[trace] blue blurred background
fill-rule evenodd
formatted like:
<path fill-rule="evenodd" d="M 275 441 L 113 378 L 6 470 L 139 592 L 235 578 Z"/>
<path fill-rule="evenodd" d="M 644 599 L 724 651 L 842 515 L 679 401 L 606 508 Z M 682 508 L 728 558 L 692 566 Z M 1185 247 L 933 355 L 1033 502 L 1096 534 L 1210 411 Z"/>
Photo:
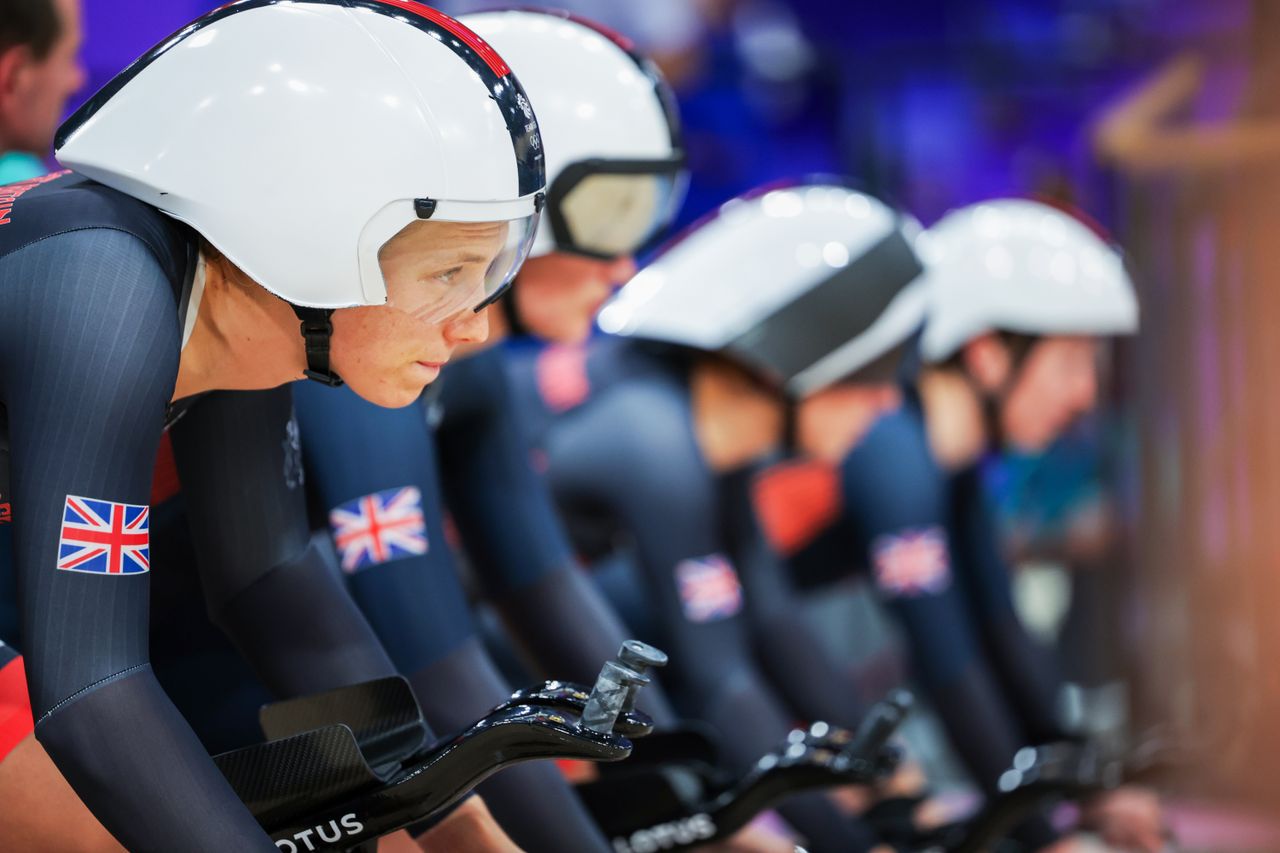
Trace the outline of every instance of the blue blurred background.
<path fill-rule="evenodd" d="M 693 165 L 693 189 L 682 218 L 689 222 L 726 198 L 766 181 L 806 172 L 843 173 L 898 201 L 927 223 L 955 205 L 998 194 L 1041 193 L 1076 197 L 1092 212 L 1107 201 L 1090 153 L 1088 128 L 1099 109 L 1176 51 L 1193 45 L 1220 58 L 1239 57 L 1250 20 L 1248 0 L 916 0 L 910 3 L 854 3 L 823 0 L 573 0 L 556 4 L 614 26 L 660 60 L 679 90 Z M 87 0 L 85 59 L 93 91 L 157 40 L 219 3 L 214 0 Z M 1216 69 L 1210 95 L 1200 107 L 1228 112 L 1241 96 L 1243 73 L 1236 60 Z M 457 14 L 496 4 L 448 0 L 433 5 Z"/>

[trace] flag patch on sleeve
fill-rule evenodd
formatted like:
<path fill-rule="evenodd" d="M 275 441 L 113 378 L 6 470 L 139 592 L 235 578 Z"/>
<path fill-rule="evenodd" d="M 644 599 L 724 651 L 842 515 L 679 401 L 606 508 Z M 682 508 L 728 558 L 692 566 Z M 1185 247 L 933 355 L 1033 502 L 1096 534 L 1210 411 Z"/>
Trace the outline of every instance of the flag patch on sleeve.
<path fill-rule="evenodd" d="M 64 515 L 61 526 L 57 570 L 112 575 L 142 574 L 149 571 L 149 507 L 68 495 L 65 500 Z"/>
<path fill-rule="evenodd" d="M 343 571 L 354 573 L 366 568 L 399 559 L 427 553 L 428 545 L 420 490 L 413 485 L 374 493 L 343 503 L 330 512 L 330 524 Z"/>
<path fill-rule="evenodd" d="M 877 586 L 892 597 L 913 596 L 938 592 L 946 588 L 950 581 L 949 550 L 945 531 L 934 525 L 926 529 L 906 530 L 894 535 L 879 536 L 872 544 L 872 557 Z"/>
<path fill-rule="evenodd" d="M 702 623 L 728 618 L 738 613 L 742 606 L 742 589 L 736 572 L 725 556 L 713 554 L 703 557 L 686 559 L 679 562 L 675 569 L 676 580 L 684 614 L 691 622 Z"/>

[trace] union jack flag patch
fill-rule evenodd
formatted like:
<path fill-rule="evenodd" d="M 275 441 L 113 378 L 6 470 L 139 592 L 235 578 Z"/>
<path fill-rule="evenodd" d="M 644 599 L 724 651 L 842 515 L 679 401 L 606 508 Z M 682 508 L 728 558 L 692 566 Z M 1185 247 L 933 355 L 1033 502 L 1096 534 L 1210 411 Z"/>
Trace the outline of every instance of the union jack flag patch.
<path fill-rule="evenodd" d="M 64 517 L 61 528 L 57 566 L 58 570 L 111 575 L 125 575 L 149 572 L 149 507 L 68 495 L 65 500 Z"/>
<path fill-rule="evenodd" d="M 872 544 L 872 556 L 877 585 L 892 597 L 919 595 L 940 592 L 948 586 L 950 581 L 949 553 L 946 534 L 939 526 L 904 531 L 896 535 L 879 536 Z"/>
<path fill-rule="evenodd" d="M 689 621 L 697 623 L 709 622 L 731 617 L 740 611 L 742 604 L 742 589 L 736 572 L 725 556 L 713 554 L 703 557 L 686 559 L 676 565 L 675 574 L 684 614 Z"/>
<path fill-rule="evenodd" d="M 342 570 L 350 574 L 372 566 L 403 558 L 427 553 L 428 547 L 420 489 L 408 486 L 373 493 L 339 505 L 330 512 L 330 522 L 335 543 L 340 554 Z"/>

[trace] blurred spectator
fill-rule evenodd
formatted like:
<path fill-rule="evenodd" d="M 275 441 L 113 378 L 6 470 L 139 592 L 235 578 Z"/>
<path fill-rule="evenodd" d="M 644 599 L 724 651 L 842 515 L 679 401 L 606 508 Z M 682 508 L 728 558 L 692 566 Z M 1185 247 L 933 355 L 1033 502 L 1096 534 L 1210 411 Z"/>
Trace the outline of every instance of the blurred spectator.
<path fill-rule="evenodd" d="M 50 153 L 56 129 L 61 119 L 67 99 L 84 84 L 85 74 L 78 58 L 81 41 L 81 10 L 79 0 L 4 0 L 0 15 L 0 185 L 31 177 L 46 171 L 42 159 Z"/>

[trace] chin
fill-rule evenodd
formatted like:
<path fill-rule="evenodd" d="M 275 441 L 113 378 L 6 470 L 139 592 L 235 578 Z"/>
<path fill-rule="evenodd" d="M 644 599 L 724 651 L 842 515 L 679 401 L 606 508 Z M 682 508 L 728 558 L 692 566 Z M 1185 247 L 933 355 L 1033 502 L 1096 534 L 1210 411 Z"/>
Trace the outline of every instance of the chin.
<path fill-rule="evenodd" d="M 348 380 L 348 385 L 353 392 L 368 402 L 381 407 L 394 409 L 409 406 L 419 399 L 425 387 L 425 384 L 406 382 L 382 382 L 364 383 L 357 378 L 355 381 Z"/>
<path fill-rule="evenodd" d="M 570 323 L 559 329 L 560 333 L 552 338 L 551 343 L 569 346 L 578 346 L 587 342 L 590 337 L 594 320 L 594 314 L 579 323 Z"/>
<path fill-rule="evenodd" d="M 1033 455 L 1043 453 L 1055 442 L 1061 433 L 1061 430 L 1051 430 L 1046 432 L 1029 433 L 1022 435 L 1012 434 L 1008 435 L 1008 443 L 1016 450 L 1024 454 Z"/>

